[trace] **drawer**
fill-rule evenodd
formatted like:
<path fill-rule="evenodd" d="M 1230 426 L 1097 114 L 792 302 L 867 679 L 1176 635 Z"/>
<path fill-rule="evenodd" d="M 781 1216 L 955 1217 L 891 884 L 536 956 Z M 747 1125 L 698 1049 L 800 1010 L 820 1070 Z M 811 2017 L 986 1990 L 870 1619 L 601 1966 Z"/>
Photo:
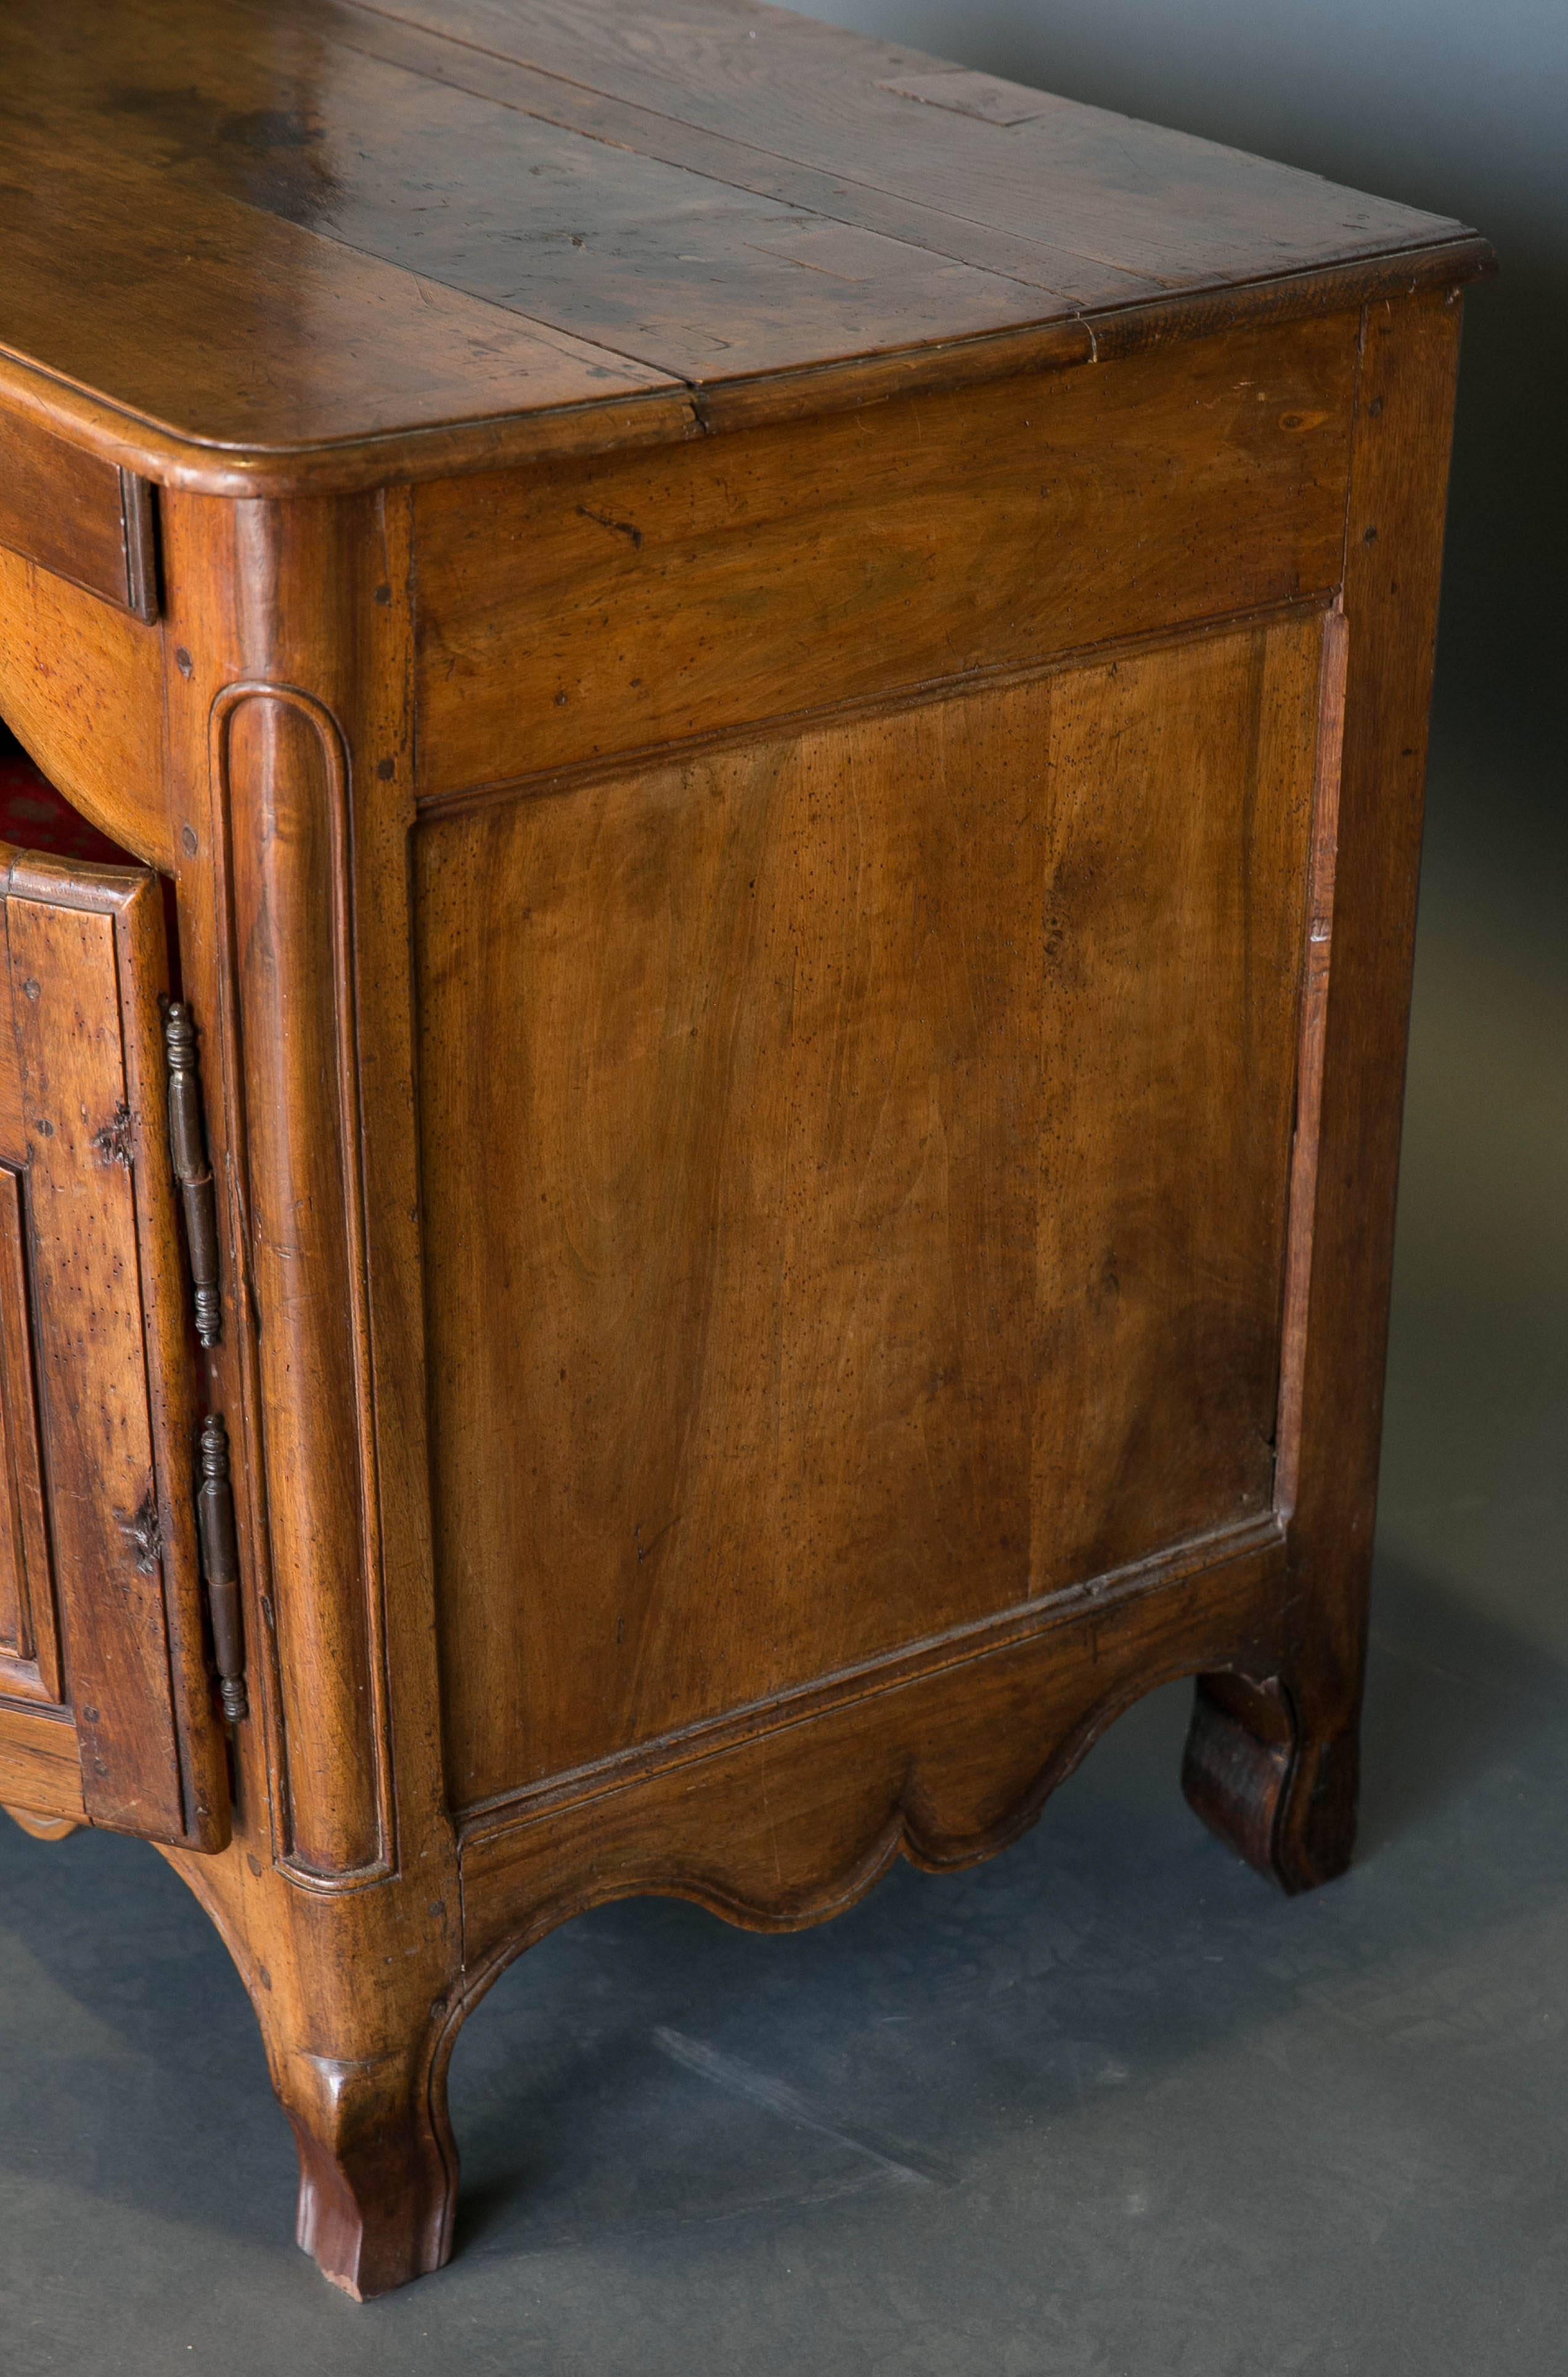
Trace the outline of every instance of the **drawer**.
<path fill-rule="evenodd" d="M 11 417 L 0 420 L 0 544 L 147 621 L 158 612 L 152 489 L 146 481 L 59 438 L 30 421 Z"/>

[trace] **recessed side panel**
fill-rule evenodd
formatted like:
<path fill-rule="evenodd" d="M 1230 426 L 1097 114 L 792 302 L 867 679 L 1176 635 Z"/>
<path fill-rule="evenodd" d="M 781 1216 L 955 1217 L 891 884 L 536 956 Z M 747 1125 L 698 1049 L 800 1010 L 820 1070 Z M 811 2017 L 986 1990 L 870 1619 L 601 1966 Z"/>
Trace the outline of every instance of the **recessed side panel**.
<path fill-rule="evenodd" d="M 452 1790 L 467 1805 L 1093 1577 L 1268 1510 L 1272 1495 L 1286 1209 L 1323 622 L 1302 615 L 1106 662 L 431 818 L 416 842 L 422 1109 L 442 1650 Z"/>

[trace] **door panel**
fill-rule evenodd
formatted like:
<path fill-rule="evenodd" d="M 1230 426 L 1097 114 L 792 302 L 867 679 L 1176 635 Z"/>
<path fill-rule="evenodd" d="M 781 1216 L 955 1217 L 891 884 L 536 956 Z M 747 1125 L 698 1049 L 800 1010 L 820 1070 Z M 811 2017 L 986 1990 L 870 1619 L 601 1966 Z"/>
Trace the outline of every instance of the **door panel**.
<path fill-rule="evenodd" d="M 1289 1175 L 1323 619 L 1299 615 L 521 795 L 432 817 L 418 836 L 422 1083 L 443 1667 L 454 1797 L 467 1805 L 1067 1587 L 1272 1508 Z"/>
<path fill-rule="evenodd" d="M 62 1692 L 33 1364 L 21 1178 L 8 1167 L 0 1166 L 0 1693 L 58 1705 Z"/>
<path fill-rule="evenodd" d="M 172 1842 L 216 1847 L 227 1834 L 227 1770 L 204 1656 L 191 1476 L 195 1410 L 170 1170 L 158 1000 L 167 972 L 158 878 L 144 870 L 92 866 L 3 848 L 8 1059 L 0 1101 L 0 1315 L 5 1331 L 6 1486 L 12 1515 L 9 1559 L 0 1544 L 0 1622 L 9 1628 L 0 1695 L 60 1701 L 76 1729 L 85 1811 L 91 1822 Z M 40 1715 L 39 1754 L 59 1762 L 58 1718 Z M 25 1714 L 12 1706 L 6 1729 L 14 1745 L 25 1740 Z"/>

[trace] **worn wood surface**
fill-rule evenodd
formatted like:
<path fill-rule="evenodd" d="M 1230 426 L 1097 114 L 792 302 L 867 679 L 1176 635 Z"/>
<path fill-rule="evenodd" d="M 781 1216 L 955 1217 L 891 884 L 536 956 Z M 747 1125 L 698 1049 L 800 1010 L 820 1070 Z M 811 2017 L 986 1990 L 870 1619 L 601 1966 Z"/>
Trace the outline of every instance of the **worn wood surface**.
<path fill-rule="evenodd" d="M 1283 1230 L 1322 627 L 1311 616 L 815 731 L 433 821 L 419 842 L 422 1104 L 431 1309 L 448 1758 L 457 1801 L 479 1799 L 1100 1571 L 1266 1506 L 1271 1493 Z"/>
<path fill-rule="evenodd" d="M 420 791 L 422 797 L 992 666 L 1332 591 L 1340 572 L 1358 317 L 1332 317 L 1293 328 L 1238 333 L 1195 345 L 1178 381 L 1157 352 L 1106 373 L 1016 381 L 661 452 L 418 489 L 414 498 L 419 553 Z"/>
<path fill-rule="evenodd" d="M 57 1705 L 63 1697 L 38 1414 L 24 1200 L 19 1173 L 0 1164 L 0 1692 Z M 19 1118 L 19 1113 L 0 1117 L 6 1151 L 18 1144 L 11 1132 Z"/>
<path fill-rule="evenodd" d="M 349 2293 L 374 2294 L 445 2258 L 457 2178 L 450 2129 L 429 2068 L 461 1957 L 456 1844 L 442 1769 L 435 1656 L 412 1069 L 408 840 L 412 815 L 410 559 L 406 496 L 235 509 L 206 496 L 172 497 L 165 517 L 171 634 L 192 665 L 168 656 L 169 795 L 181 861 L 182 952 L 187 997 L 203 1027 L 211 1157 L 223 1188 L 225 1330 L 208 1368 L 211 1400 L 228 1415 L 234 1450 L 254 1719 L 239 1730 L 234 1843 L 225 1857 L 176 1859 L 229 1941 L 259 2016 L 275 2082 L 301 2145 L 301 2239 Z"/>
<path fill-rule="evenodd" d="M 227 1835 L 227 1784 L 202 1650 L 200 1591 L 186 1475 L 189 1409 L 179 1263 L 166 1165 L 156 998 L 164 983 L 161 902 L 151 876 L 6 851 L 4 914 L 22 1141 L 6 1149 L 24 1243 L 11 1267 L 27 1274 L 27 1305 L 7 1296 L 7 1363 L 18 1391 L 6 1428 L 25 1537 L 34 1494 L 42 1495 L 51 1557 L 36 1539 L 27 1546 L 42 1696 L 53 1651 L 44 1603 L 52 1564 L 87 1809 L 95 1823 L 212 1848 Z M 29 1454 L 24 1365 L 30 1364 L 40 1451 Z"/>
<path fill-rule="evenodd" d="M 139 617 L 151 616 L 156 596 L 146 542 L 146 490 L 127 481 L 116 466 L 53 436 L 28 417 L 0 417 L 0 544 Z"/>
<path fill-rule="evenodd" d="M 1380 246 L 1408 247 L 1433 233 L 1432 218 L 1160 127 L 951 68 L 903 47 L 869 42 L 752 0 L 668 0 L 632 8 L 564 0 L 393 0 L 379 12 L 439 32 L 794 165 L 832 176 L 837 204 L 849 217 L 881 198 L 918 205 L 1010 241 L 1004 270 L 1084 302 L 1125 302 L 1145 288 L 1249 279 Z M 1014 122 L 1002 122 L 996 99 L 1013 102 Z"/>
<path fill-rule="evenodd" d="M 410 1738 L 434 1731 L 429 1642 L 420 1277 L 409 1237 L 413 1208 L 406 838 L 411 804 L 406 502 L 393 496 L 346 505 L 232 508 L 196 497 L 169 505 L 172 625 L 192 666 L 170 665 L 171 791 L 179 827 L 188 994 L 207 1023 L 209 1131 L 226 1188 L 230 1324 L 215 1378 L 243 1452 L 242 1491 L 250 1498 L 250 1635 L 271 1671 L 264 1703 L 277 1770 L 270 1848 L 305 1876 L 368 1878 L 395 1863 L 393 1701 L 402 1698 Z"/>
<path fill-rule="evenodd" d="M 1001 1847 L 1132 1697 L 1178 1674 L 1200 1678 L 1184 1787 L 1219 1836 L 1289 1890 L 1327 1878 L 1349 1855 L 1422 749 L 1459 285 L 1488 259 L 1460 226 L 738 0 L 88 0 L 0 17 L 0 449 L 32 458 L 0 494 L 0 709 L 81 814 L 178 883 L 178 962 L 199 1036 L 220 1215 L 221 1338 L 199 1360 L 188 1339 L 155 1043 L 160 896 L 149 875 L 16 861 L 6 904 L 16 1034 L 0 1033 L 0 1347 L 7 1414 L 0 1524 L 0 1803 L 53 1835 L 86 1818 L 160 1834 L 235 1955 L 301 2151 L 300 2240 L 350 2294 L 376 2294 L 445 2258 L 457 2177 L 444 2079 L 459 2021 L 505 1960 L 574 1910 L 636 1889 L 677 1892 L 766 1929 L 831 1914 L 902 1852 L 938 1869 Z M 223 1415 L 233 1452 L 251 1713 L 225 1744 L 213 1718 L 184 1469 L 200 1412 Z"/>
<path fill-rule="evenodd" d="M 23 1709 L 0 1702 L 0 1805 L 10 1810 L 20 1810 L 34 1816 L 78 1824 L 86 1821 L 82 1772 L 76 1731 L 66 1713 Z"/>
<path fill-rule="evenodd" d="M 689 1897 L 746 1928 L 777 1932 L 822 1920 L 855 1903 L 900 1854 L 931 1872 L 975 1863 L 1016 1839 L 1114 1716 L 1146 1690 L 1218 1657 L 1265 1674 L 1277 1655 L 1283 1553 L 1277 1528 L 1265 1525 L 1210 1541 L 1196 1591 L 1194 1568 L 1178 1563 L 1113 1580 L 1102 1593 L 1042 1607 L 1012 1634 L 956 1642 L 913 1672 L 874 1676 L 805 1718 L 788 1707 L 766 1713 L 719 1750 L 698 1736 L 642 1769 L 597 1776 L 573 1792 L 471 1820 L 464 1834 L 465 1989 L 455 2013 L 466 2013 L 505 1961 L 571 1914 L 609 1899 L 647 1892 Z"/>
<path fill-rule="evenodd" d="M 196 488 L 343 486 L 568 447 L 593 451 L 725 425 L 729 389 L 768 407 L 765 378 L 833 375 L 903 356 L 939 377 L 967 343 L 1051 331 L 1056 363 L 1089 360 L 1144 307 L 1170 331 L 1240 318 L 1300 284 L 1310 310 L 1333 303 L 1314 277 L 1346 274 L 1341 304 L 1408 284 L 1431 253 L 1464 245 L 1464 227 L 1187 137 L 956 70 L 741 0 L 635 11 L 604 0 L 441 0 L 381 8 L 303 0 L 85 0 L 66 12 L 16 0 L 0 20 L 0 127 L 14 166 L 0 193 L 8 268 L 0 299 L 0 376 L 15 400 L 113 462 Z M 1457 269 L 1484 265 L 1473 240 Z"/>
<path fill-rule="evenodd" d="M 0 545 L 0 716 L 62 794 L 121 848 L 148 865 L 172 870 L 163 778 L 163 641 L 158 630 Z"/>
<path fill-rule="evenodd" d="M 1431 679 L 1460 311 L 1454 295 L 1367 309 L 1346 545 L 1347 666 L 1331 959 L 1322 1027 L 1320 1120 L 1309 1214 L 1312 1250 L 1301 1347 L 1299 1449 L 1289 1478 L 1291 1569 L 1299 1643 L 1293 1658 L 1298 1720 L 1307 1748 L 1282 1815 L 1277 1864 L 1300 1886 L 1326 1878 L 1347 1862 L 1352 1844 L 1393 1248 L 1395 1212 Z"/>
<path fill-rule="evenodd" d="M 113 1826 L 178 1835 L 184 1830 L 168 1681 L 169 1655 L 135 1236 L 134 1191 L 126 1162 L 129 1120 L 112 913 L 58 902 L 46 896 L 6 898 L 11 999 L 21 1061 L 31 1265 L 42 1325 L 36 1347 L 58 1586 L 70 1653 L 86 1795 L 97 1816 Z"/>

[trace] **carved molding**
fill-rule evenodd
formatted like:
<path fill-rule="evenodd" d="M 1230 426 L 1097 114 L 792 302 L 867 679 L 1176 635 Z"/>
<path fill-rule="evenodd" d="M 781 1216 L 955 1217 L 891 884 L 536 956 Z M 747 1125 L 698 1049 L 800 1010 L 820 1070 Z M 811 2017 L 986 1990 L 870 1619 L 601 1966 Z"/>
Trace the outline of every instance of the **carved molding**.
<path fill-rule="evenodd" d="M 467 1988 L 458 2020 L 507 1962 L 571 1915 L 629 1894 L 682 1895 L 745 1928 L 783 1931 L 824 1921 L 861 1898 L 899 1856 L 928 1871 L 952 1870 L 984 1859 L 1017 1839 L 1115 1716 L 1148 1691 L 1184 1676 L 1232 1671 L 1269 1689 L 1282 1650 L 1271 1629 L 1283 1602 L 1285 1547 L 1277 1535 L 1218 1555 L 1200 1581 L 1176 1571 L 1107 1602 L 1097 1597 L 1042 1611 L 1034 1631 L 980 1645 L 968 1657 L 914 1673 L 882 1692 L 839 1702 L 653 1773 L 612 1780 L 570 1802 L 516 1813 L 509 1824 L 468 1838 L 463 1854 Z"/>
<path fill-rule="evenodd" d="M 383 1879 L 397 1862 L 374 1400 L 356 1004 L 350 758 L 339 722 L 318 699 L 289 685 L 255 679 L 225 686 L 210 711 L 211 770 L 220 825 L 225 1104 L 232 1204 L 240 1255 L 247 1450 L 255 1471 L 248 1499 L 254 1589 L 281 1785 L 273 1811 L 279 1863 L 307 1888 L 342 1888 Z"/>

